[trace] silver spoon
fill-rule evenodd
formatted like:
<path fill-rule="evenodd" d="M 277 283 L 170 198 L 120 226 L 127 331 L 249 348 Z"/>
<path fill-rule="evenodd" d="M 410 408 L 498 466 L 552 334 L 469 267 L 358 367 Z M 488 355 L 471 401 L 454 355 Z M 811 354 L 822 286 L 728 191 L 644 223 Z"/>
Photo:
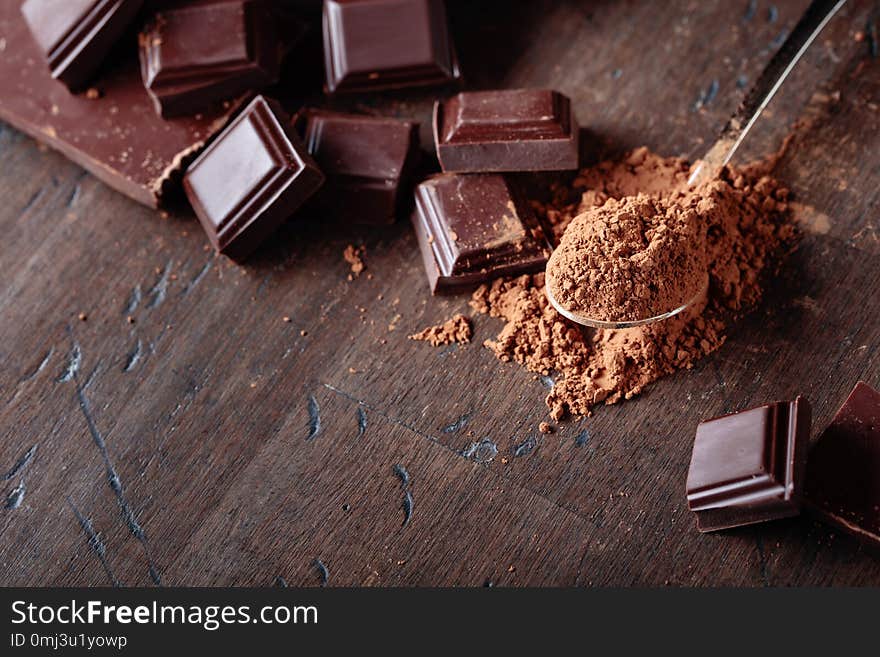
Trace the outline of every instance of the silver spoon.
<path fill-rule="evenodd" d="M 809 47 L 831 19 L 846 2 L 846 0 L 813 0 L 792 32 L 768 64 L 737 110 L 729 120 L 716 141 L 694 168 L 688 181 L 690 187 L 716 178 L 725 165 L 729 162 L 761 114 Z M 550 285 L 545 285 L 546 294 L 552 306 L 563 316 L 576 323 L 596 328 L 631 328 L 671 318 L 702 300 L 708 289 L 708 277 L 700 293 L 676 308 L 656 316 L 637 320 L 617 321 L 592 318 L 562 307 L 550 292 Z"/>

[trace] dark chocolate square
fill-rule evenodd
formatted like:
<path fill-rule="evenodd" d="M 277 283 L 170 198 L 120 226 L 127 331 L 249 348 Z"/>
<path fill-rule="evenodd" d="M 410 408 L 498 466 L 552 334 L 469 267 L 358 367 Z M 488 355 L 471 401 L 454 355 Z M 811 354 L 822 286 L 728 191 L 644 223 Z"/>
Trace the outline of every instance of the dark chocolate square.
<path fill-rule="evenodd" d="M 579 168 L 579 128 L 571 111 L 570 100 L 556 91 L 537 89 L 515 89 L 480 92 L 464 92 L 444 101 L 437 101 L 434 110 L 434 131 L 438 157 L 444 172 L 499 172 L 567 170 Z"/>
<path fill-rule="evenodd" d="M 545 265 L 551 249 L 545 235 L 530 207 L 501 174 L 443 174 L 429 179 L 417 186 L 415 194 L 415 207 L 412 218 L 432 292 L 437 293 L 469 287 L 498 277 L 540 271 Z"/>
<path fill-rule="evenodd" d="M 880 547 L 880 393 L 863 382 L 859 382 L 811 450 L 808 464 L 805 503 L 824 520 L 863 540 Z"/>
<path fill-rule="evenodd" d="M 142 0 L 26 0 L 20 8 L 34 37 L 44 54 L 52 76 L 65 84 L 73 91 L 81 89 L 104 62 L 105 57 L 135 17 L 143 4 Z"/>
<path fill-rule="evenodd" d="M 235 259 L 243 259 L 310 197 L 314 194 L 323 182 L 324 177 L 289 124 L 289 118 L 259 95 L 188 168 L 184 178 L 184 187 L 191 204 L 216 250 Z"/>
<path fill-rule="evenodd" d="M 209 108 L 219 101 L 261 88 L 277 80 L 280 55 L 280 48 L 273 22 L 263 4 L 249 0 L 186 6 L 159 12 L 141 34 L 139 40 L 142 77 L 158 113 L 164 117 L 170 117 L 196 113 Z"/>
<path fill-rule="evenodd" d="M 810 406 L 802 396 L 793 401 L 770 404 L 703 422 L 698 427 L 687 482 L 688 507 L 696 513 L 698 529 L 704 533 L 799 514 L 810 427 Z"/>
<path fill-rule="evenodd" d="M 344 221 L 369 224 L 392 224 L 404 200 L 411 200 L 405 185 L 410 181 L 419 156 L 418 123 L 397 119 L 340 113 L 324 110 L 306 110 L 297 117 L 297 124 L 309 151 L 327 178 L 327 182 L 316 199 L 333 214 Z"/>
<path fill-rule="evenodd" d="M 326 85 L 329 93 L 361 91 L 448 83 L 460 77 L 457 58 L 449 33 L 444 0 L 327 0 L 324 4 L 323 20 Z"/>

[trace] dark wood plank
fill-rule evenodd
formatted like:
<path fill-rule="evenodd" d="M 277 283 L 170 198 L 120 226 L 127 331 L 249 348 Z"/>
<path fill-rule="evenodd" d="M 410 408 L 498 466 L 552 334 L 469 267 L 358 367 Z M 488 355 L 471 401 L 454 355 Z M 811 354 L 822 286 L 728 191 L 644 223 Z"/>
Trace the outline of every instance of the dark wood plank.
<path fill-rule="evenodd" d="M 853 35 L 870 16 L 872 2 L 851 2 L 785 88 L 747 146 L 753 156 L 776 148 L 797 119 L 805 122 L 778 169 L 804 208 L 806 238 L 756 312 L 733 327 L 726 347 L 688 372 L 660 381 L 639 398 L 562 424 L 554 435 L 538 434 L 548 382 L 496 359 L 479 344 L 499 329 L 497 321 L 478 316 L 474 344 L 436 349 L 406 339 L 407 334 L 467 309 L 466 297 L 429 298 L 414 240 L 406 223 L 383 230 L 329 228 L 320 217 L 293 222 L 245 268 L 209 254 L 197 222 L 183 209 L 163 219 L 106 188 L 68 162 L 0 123 L 0 231 L 5 237 L 0 253 L 0 474 L 37 445 L 33 459 L 2 487 L 3 500 L 24 482 L 20 506 L 0 512 L 0 581 L 5 584 L 257 584 L 320 584 L 314 558 L 328 565 L 331 585 L 523 584 L 854 585 L 880 583 L 878 556 L 806 517 L 715 536 L 696 534 L 682 492 L 694 427 L 699 418 L 802 392 L 813 402 L 817 428 L 825 424 L 859 377 L 880 385 L 878 202 L 877 61 Z M 794 24 L 806 1 L 778 2 L 778 20 L 770 23 L 765 2 L 747 23 L 744 3 L 453 2 L 452 20 L 470 86 L 556 86 L 573 97 L 577 114 L 606 152 L 646 144 L 664 153 L 699 155 L 744 93 L 737 79 L 753 80 L 772 53 L 773 40 Z M 431 92 L 352 100 L 345 105 L 428 120 Z M 350 282 L 341 254 L 348 242 L 366 246 L 368 274 Z M 404 529 L 396 462 L 411 473 L 415 515 Z M 486 437 L 499 449 L 493 460 L 478 464 L 460 453 Z M 320 412 L 321 430 L 311 441 L 310 397 Z M 514 457 L 516 447 L 533 438 L 536 449 Z M 718 95 L 695 108 L 715 79 Z M 367 419 L 360 436 L 358 408 Z"/>

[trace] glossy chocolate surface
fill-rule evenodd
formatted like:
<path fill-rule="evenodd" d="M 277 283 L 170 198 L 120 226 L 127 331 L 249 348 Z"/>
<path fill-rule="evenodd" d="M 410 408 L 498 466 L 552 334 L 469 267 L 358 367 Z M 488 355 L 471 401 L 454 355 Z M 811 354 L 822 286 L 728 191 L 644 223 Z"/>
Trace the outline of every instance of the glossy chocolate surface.
<path fill-rule="evenodd" d="M 794 402 L 777 402 L 703 422 L 698 427 L 687 482 L 688 507 L 696 513 L 698 529 L 704 532 L 745 525 L 798 514 L 804 478 L 803 473 L 809 436 L 811 411 L 807 400 L 800 396 Z"/>
<path fill-rule="evenodd" d="M 320 187 L 324 177 L 289 124 L 289 118 L 272 103 L 259 95 L 214 141 L 188 169 L 184 177 L 184 189 L 214 248 L 234 259 L 244 259 Z"/>
<path fill-rule="evenodd" d="M 165 118 L 204 111 L 222 100 L 264 87 L 277 80 L 281 49 L 272 18 L 262 3 L 245 0 L 187 6 L 158 12 L 139 37 L 142 76 L 158 112 Z"/>
<path fill-rule="evenodd" d="M 880 547 L 880 393 L 863 382 L 859 382 L 810 452 L 805 496 L 807 505 L 819 514 L 823 519 L 853 535 Z"/>
<path fill-rule="evenodd" d="M 579 131 L 577 123 L 571 112 L 570 100 L 559 92 L 536 89 L 519 89 L 461 93 L 445 101 L 437 101 L 434 110 L 434 130 L 438 156 L 443 170 L 450 172 L 499 172 L 565 170 L 579 168 Z"/>
<path fill-rule="evenodd" d="M 105 57 L 117 42 L 142 6 L 142 0 L 28 0 L 20 6 L 24 18 L 49 67 L 51 75 L 65 84 L 72 90 L 78 90 L 85 85 L 104 61 Z M 15 4 L 10 1 L 3 4 Z"/>
<path fill-rule="evenodd" d="M 431 289 L 435 293 L 471 286 L 502 276 L 540 271 L 546 263 L 550 247 L 531 209 L 500 174 L 463 175 L 443 174 L 430 179 L 417 186 L 415 194 L 415 207 L 412 219 L 419 243 Z"/>
<path fill-rule="evenodd" d="M 340 113 L 324 110 L 306 110 L 299 115 L 296 122 L 308 150 L 328 180 L 316 200 L 343 221 L 371 224 L 388 224 L 394 221 L 403 201 L 410 198 L 408 185 L 419 156 L 417 123 L 403 120 Z"/>
<path fill-rule="evenodd" d="M 444 0 L 327 0 L 324 4 L 323 21 L 326 86 L 329 93 L 362 91 L 448 83 L 460 77 L 457 59 L 448 28 Z"/>
<path fill-rule="evenodd" d="M 17 4 L 13 2 L 0 2 L 0 38 L 5 44 L 0 63 L 0 118 L 41 142 L 58 150 L 107 184 L 139 202 L 152 207 L 159 205 L 168 189 L 177 187 L 182 170 L 212 136 L 220 131 L 240 106 L 237 100 L 201 116 L 164 121 L 156 115 L 142 83 L 134 48 L 101 75 L 95 83 L 96 98 L 86 94 L 72 95 L 65 86 L 52 79 L 42 60 L 39 49 L 25 26 Z"/>

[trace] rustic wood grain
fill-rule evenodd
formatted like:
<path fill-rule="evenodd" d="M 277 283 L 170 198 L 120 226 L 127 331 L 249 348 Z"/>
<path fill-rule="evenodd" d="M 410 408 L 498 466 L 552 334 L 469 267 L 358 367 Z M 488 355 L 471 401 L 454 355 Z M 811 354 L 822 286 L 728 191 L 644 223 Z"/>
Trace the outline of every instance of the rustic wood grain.
<path fill-rule="evenodd" d="M 324 564 L 329 585 L 880 585 L 880 556 L 808 516 L 704 537 L 696 532 L 682 494 L 694 429 L 698 419 L 803 392 L 812 401 L 816 428 L 824 427 L 857 379 L 880 385 L 880 241 L 878 177 L 880 170 L 880 62 L 854 34 L 877 16 L 874 2 L 850 2 L 794 75 L 747 146 L 752 156 L 775 150 L 798 119 L 801 125 L 777 172 L 794 191 L 807 225 L 804 240 L 756 311 L 731 329 L 727 345 L 693 369 L 661 381 L 635 400 L 565 422 L 551 436 L 538 433 L 549 381 L 497 360 L 479 345 L 501 325 L 478 316 L 473 344 L 435 349 L 406 339 L 408 334 L 467 309 L 466 297 L 430 298 L 413 236 L 406 221 L 388 229 L 334 228 L 321 216 L 289 224 L 246 268 L 212 255 L 193 216 L 181 209 L 164 218 L 116 194 L 60 157 L 0 123 L 0 272 L 0 474 L 4 474 L 0 513 L 0 583 L 8 585 L 272 585 L 279 577 L 291 585 L 322 585 Z M 470 87 L 551 86 L 566 92 L 592 138 L 592 156 L 645 144 L 663 153 L 699 156 L 808 3 L 781 1 L 773 22 L 766 1 L 745 21 L 746 2 L 507 2 L 451 3 L 454 32 Z M 345 106 L 428 119 L 432 94 L 418 93 L 348 101 Z M 349 282 L 342 252 L 348 242 L 366 246 L 367 273 Z M 410 474 L 406 487 L 392 469 L 397 463 Z M 404 527 L 406 495 L 412 515 Z"/>

